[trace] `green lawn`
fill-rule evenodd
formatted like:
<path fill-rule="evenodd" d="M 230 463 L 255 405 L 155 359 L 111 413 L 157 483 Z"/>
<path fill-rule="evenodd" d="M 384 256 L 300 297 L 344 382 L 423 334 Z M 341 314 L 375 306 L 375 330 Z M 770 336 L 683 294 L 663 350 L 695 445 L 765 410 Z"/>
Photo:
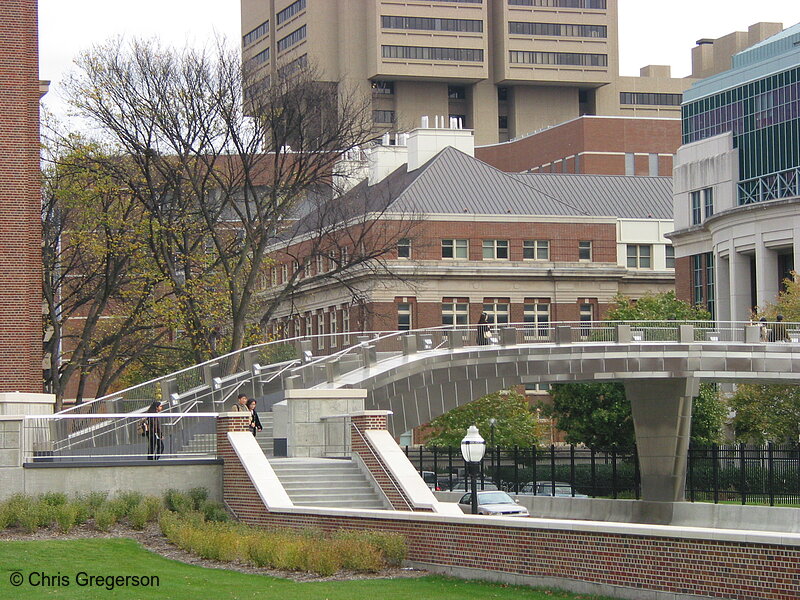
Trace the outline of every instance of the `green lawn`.
<path fill-rule="evenodd" d="M 209 599 L 344 600 L 370 598 L 378 600 L 480 600 L 484 599 L 515 600 L 569 600 L 590 598 L 558 592 L 459 580 L 433 576 L 411 579 L 297 583 L 265 576 L 244 574 L 227 570 L 209 569 L 169 560 L 146 550 L 135 541 L 127 539 L 83 539 L 46 541 L 0 542 L 0 599 L 27 599 L 54 598 L 72 600 L 97 599 Z M 158 576 L 159 587 L 118 587 L 111 592 L 104 587 L 79 587 L 75 575 L 82 571 L 91 575 L 136 576 Z M 69 578 L 67 585 L 45 587 L 30 585 L 31 572 L 43 573 L 54 578 Z M 10 583 L 20 572 L 24 582 L 17 588 Z"/>

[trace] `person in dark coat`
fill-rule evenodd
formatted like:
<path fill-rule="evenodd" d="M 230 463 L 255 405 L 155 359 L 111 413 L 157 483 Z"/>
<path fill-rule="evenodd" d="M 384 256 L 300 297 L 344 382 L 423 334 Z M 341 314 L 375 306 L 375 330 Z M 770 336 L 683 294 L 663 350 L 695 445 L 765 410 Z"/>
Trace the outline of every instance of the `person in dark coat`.
<path fill-rule="evenodd" d="M 147 429 L 146 433 L 148 440 L 148 460 L 158 460 L 164 449 L 163 437 L 160 419 L 153 417 L 147 417 Z M 147 413 L 160 413 L 163 409 L 163 405 L 158 401 L 153 401 L 147 411 Z"/>
<path fill-rule="evenodd" d="M 256 411 L 256 407 L 257 403 L 255 399 L 250 399 L 247 403 L 247 407 L 251 415 L 251 419 L 248 427 L 254 436 L 256 436 L 257 431 L 262 431 L 262 426 L 258 415 Z"/>
<path fill-rule="evenodd" d="M 477 345 L 488 345 L 488 340 L 489 328 L 487 315 L 484 313 L 482 313 L 478 322 L 477 331 Z"/>

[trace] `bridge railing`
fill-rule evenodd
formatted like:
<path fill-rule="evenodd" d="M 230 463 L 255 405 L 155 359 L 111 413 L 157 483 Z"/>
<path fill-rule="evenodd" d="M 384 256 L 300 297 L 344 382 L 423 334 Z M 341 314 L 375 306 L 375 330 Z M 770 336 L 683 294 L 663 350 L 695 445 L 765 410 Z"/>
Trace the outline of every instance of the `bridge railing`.
<path fill-rule="evenodd" d="M 630 330 L 630 343 L 668 342 L 714 342 L 741 343 L 747 341 L 746 328 L 755 326 L 760 341 L 762 327 L 749 321 L 729 322 L 700 320 L 690 321 L 618 321 L 527 322 L 503 324 L 448 326 L 393 332 L 384 335 L 356 336 L 356 345 L 325 356 L 309 356 L 306 361 L 291 368 L 291 374 L 295 379 L 293 385 L 307 387 L 333 382 L 339 377 L 357 369 L 367 368 L 383 359 L 404 354 L 458 349 L 468 347 L 505 346 L 526 344 L 579 343 L 611 343 L 619 341 L 619 326 L 624 326 Z M 772 337 L 787 341 L 800 342 L 800 335 L 793 336 L 792 332 L 800 332 L 800 327 L 793 323 L 767 324 L 780 327 Z"/>
<path fill-rule="evenodd" d="M 35 416 L 26 416 L 23 422 L 21 446 L 23 463 L 75 463 L 161 459 L 204 460 L 216 458 L 216 414 L 195 412 L 179 413 L 153 413 L 90 415 L 62 414 Z M 146 433 L 141 427 L 141 423 L 147 423 L 150 429 Z"/>

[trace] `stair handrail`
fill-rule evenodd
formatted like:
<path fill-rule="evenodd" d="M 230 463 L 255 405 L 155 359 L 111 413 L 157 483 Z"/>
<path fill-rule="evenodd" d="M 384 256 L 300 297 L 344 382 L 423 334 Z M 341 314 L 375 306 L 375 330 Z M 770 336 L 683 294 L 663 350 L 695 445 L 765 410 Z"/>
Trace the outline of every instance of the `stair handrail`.
<path fill-rule="evenodd" d="M 386 476 L 387 479 L 395 489 L 398 495 L 406 505 L 409 511 L 413 512 L 414 508 L 403 490 L 396 483 L 393 475 L 388 472 L 379 456 L 376 454 L 369 441 L 364 435 L 355 423 L 353 423 L 351 418 L 351 426 L 359 436 L 377 464 Z M 352 443 L 351 445 L 351 452 L 352 450 Z"/>

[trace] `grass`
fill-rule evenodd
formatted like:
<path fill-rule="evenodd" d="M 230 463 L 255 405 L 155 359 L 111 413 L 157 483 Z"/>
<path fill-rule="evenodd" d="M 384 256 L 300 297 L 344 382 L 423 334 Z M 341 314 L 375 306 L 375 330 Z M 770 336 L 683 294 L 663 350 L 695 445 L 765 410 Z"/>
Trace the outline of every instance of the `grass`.
<path fill-rule="evenodd" d="M 107 599 L 158 599 L 169 598 L 173 600 L 204 598 L 240 600 L 252 599 L 273 600 L 347 600 L 362 598 L 379 598 L 389 600 L 489 600 L 603 600 L 596 596 L 574 595 L 561 592 L 429 576 L 412 579 L 378 579 L 353 581 L 296 583 L 283 579 L 194 566 L 167 559 L 146 550 L 135 541 L 126 539 L 81 539 L 69 540 L 0 542 L 0 599 L 37 600 L 45 596 L 62 600 Z M 137 575 L 158 576 L 159 587 L 119 587 L 110 592 L 103 587 L 79 587 L 75 582 L 75 574 L 81 571 L 94 575 Z M 11 573 L 20 571 L 26 579 L 33 570 L 68 577 L 71 585 L 58 587 L 33 587 L 26 581 L 17 588 L 10 584 Z"/>

